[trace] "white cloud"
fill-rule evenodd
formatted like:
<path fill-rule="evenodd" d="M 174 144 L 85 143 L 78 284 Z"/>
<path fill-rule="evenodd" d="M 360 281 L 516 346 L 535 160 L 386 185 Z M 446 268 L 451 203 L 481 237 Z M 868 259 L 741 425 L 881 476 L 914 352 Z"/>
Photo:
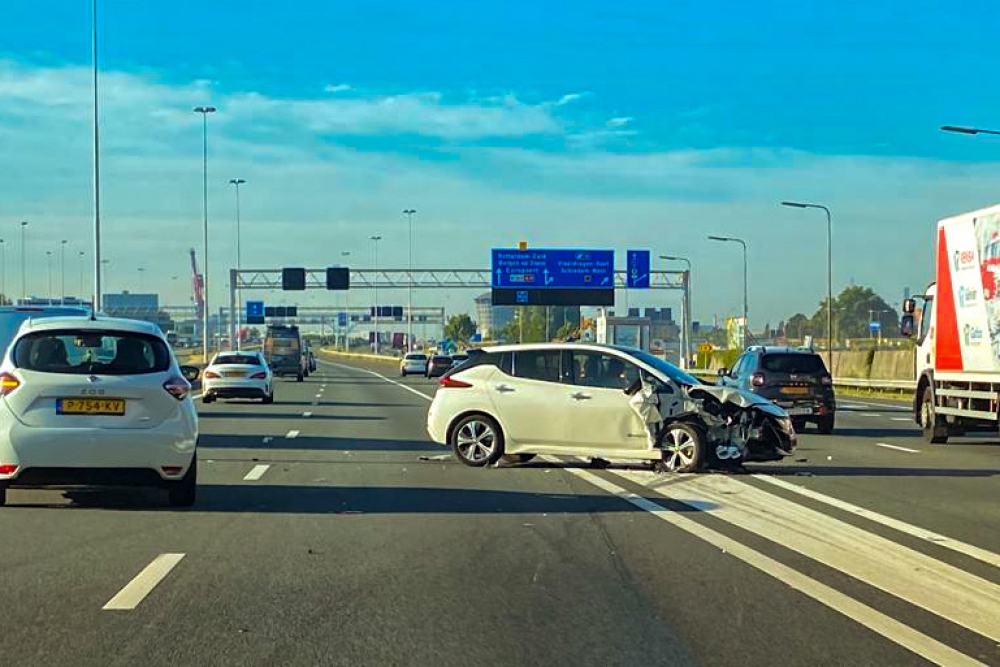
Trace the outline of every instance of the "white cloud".
<path fill-rule="evenodd" d="M 591 94 L 585 90 L 584 92 L 564 94 L 560 99 L 553 103 L 554 106 L 563 106 L 579 100 Z"/>
<path fill-rule="evenodd" d="M 324 87 L 324 91 L 328 93 L 333 93 L 346 92 L 351 90 L 354 88 L 348 84 L 331 84 Z"/>
<path fill-rule="evenodd" d="M 615 117 L 611 118 L 606 121 L 606 126 L 612 128 L 619 128 L 628 125 L 634 121 L 634 117 L 626 116 L 624 117 Z"/>

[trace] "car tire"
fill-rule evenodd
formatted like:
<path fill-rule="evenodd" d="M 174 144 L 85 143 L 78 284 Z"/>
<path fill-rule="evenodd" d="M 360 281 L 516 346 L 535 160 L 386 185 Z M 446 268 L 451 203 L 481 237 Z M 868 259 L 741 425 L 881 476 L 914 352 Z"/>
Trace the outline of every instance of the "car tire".
<path fill-rule="evenodd" d="M 933 388 L 927 385 L 924 390 L 921 403 L 921 409 L 920 420 L 923 436 L 925 441 L 931 444 L 943 444 L 947 442 L 948 438 L 948 429 L 946 424 L 942 418 L 936 414 L 934 407 Z"/>
<path fill-rule="evenodd" d="M 168 502 L 171 507 L 190 507 L 194 505 L 196 499 L 197 489 L 197 455 L 195 455 L 189 468 L 183 479 L 175 482 L 171 482 L 168 488 Z"/>
<path fill-rule="evenodd" d="M 657 470 L 661 472 L 675 472 L 679 473 L 696 472 L 702 467 L 705 456 L 706 446 L 706 439 L 702 430 L 694 424 L 683 422 L 674 422 L 664 429 L 659 442 L 662 452 L 661 459 L 657 465 Z"/>
<path fill-rule="evenodd" d="M 504 437 L 498 423 L 489 416 L 478 414 L 463 417 L 453 428 L 449 438 L 452 451 L 460 462 L 471 467 L 482 467 L 494 463 L 503 456 L 504 442 Z"/>
<path fill-rule="evenodd" d="M 0 507 L 6 506 L 7 496 L 7 486 L 0 486 Z"/>
<path fill-rule="evenodd" d="M 796 433 L 802 433 L 805 429 L 808 422 L 804 419 L 793 419 L 792 421 L 793 427 Z"/>
<path fill-rule="evenodd" d="M 299 372 L 296 377 L 296 381 L 299 382 L 303 382 L 304 380 L 304 376 L 302 372 Z"/>
<path fill-rule="evenodd" d="M 829 415 L 819 418 L 817 424 L 819 433 L 823 435 L 829 435 L 834 432 L 835 422 L 835 415 Z"/>
<path fill-rule="evenodd" d="M 273 387 L 271 392 L 265 395 L 262 400 L 262 404 L 273 404 L 274 398 Z"/>
<path fill-rule="evenodd" d="M 501 457 L 503 461 L 508 464 L 522 464 L 530 461 L 537 455 L 533 454 L 505 454 Z"/>
<path fill-rule="evenodd" d="M 215 396 L 214 396 L 210 394 L 203 394 L 202 399 L 201 399 L 204 404 L 209 404 L 215 401 L 216 400 Z"/>

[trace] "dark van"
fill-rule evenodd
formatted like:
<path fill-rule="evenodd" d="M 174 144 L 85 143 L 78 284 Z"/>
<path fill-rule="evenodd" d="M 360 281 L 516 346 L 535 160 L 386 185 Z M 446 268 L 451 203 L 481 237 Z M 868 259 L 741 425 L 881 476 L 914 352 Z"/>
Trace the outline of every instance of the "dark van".
<path fill-rule="evenodd" d="M 295 376 L 298 382 L 302 382 L 304 378 L 303 365 L 303 347 L 298 327 L 293 325 L 271 325 L 267 329 L 263 344 L 263 355 L 274 376 Z"/>

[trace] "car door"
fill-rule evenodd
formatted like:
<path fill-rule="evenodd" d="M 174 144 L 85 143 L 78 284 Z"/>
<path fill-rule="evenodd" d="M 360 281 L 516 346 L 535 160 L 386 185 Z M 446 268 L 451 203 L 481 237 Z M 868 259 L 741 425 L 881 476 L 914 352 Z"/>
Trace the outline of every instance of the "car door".
<path fill-rule="evenodd" d="M 744 369 L 750 360 L 750 353 L 743 353 L 734 363 L 729 372 L 725 375 L 721 376 L 721 385 L 729 387 L 736 387 L 740 386 L 744 373 Z"/>
<path fill-rule="evenodd" d="M 561 382 L 562 351 L 557 348 L 514 351 L 510 370 L 499 369 L 492 377 L 487 390 L 495 407 L 503 429 L 510 443 L 515 446 L 539 445 L 545 447 L 562 447 L 565 443 L 564 415 L 559 413 L 564 409 L 565 387 Z"/>
<path fill-rule="evenodd" d="M 569 445 L 609 451 L 646 447 L 646 426 L 631 407 L 625 390 L 640 377 L 640 369 L 628 360 L 610 353 L 586 350 L 567 351 L 571 372 L 569 382 L 563 391 L 565 416 Z"/>

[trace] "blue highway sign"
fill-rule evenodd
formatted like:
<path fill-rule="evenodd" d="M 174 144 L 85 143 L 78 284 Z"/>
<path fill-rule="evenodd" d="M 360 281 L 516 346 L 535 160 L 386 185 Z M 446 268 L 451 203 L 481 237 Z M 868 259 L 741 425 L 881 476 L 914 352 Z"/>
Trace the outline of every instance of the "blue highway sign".
<path fill-rule="evenodd" d="M 246 303 L 246 313 L 245 320 L 247 324 L 261 324 L 265 323 L 265 305 L 263 301 L 254 301 L 248 300 Z"/>
<path fill-rule="evenodd" d="M 610 250 L 572 249 L 545 249 L 523 250 L 493 248 L 492 253 L 492 288 L 530 289 L 614 289 L 614 252 Z"/>
<path fill-rule="evenodd" d="M 627 287 L 631 289 L 650 289 L 650 250 L 627 250 L 627 266 L 626 275 Z"/>

